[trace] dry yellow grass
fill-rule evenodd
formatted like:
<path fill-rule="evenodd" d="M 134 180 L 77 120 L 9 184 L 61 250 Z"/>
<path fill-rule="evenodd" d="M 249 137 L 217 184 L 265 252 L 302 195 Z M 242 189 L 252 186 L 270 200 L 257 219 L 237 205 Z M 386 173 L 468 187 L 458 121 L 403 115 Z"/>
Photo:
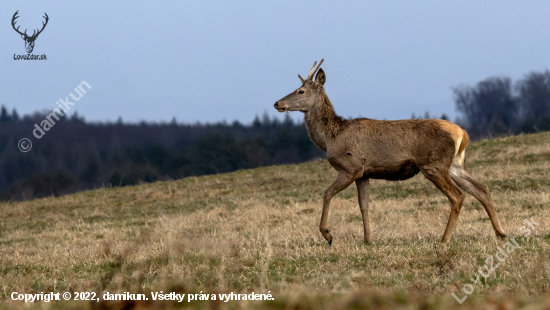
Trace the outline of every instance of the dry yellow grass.
<path fill-rule="evenodd" d="M 318 231 L 322 194 L 337 176 L 325 160 L 296 165 L 272 167 L 130 187 L 94 190 L 57 198 L 49 198 L 17 203 L 0 203 L 0 308 L 10 309 L 24 307 L 63 309 L 98 308 L 155 308 L 190 307 L 194 308 L 317 309 L 370 308 L 436 309 L 489 307 L 537 309 L 550 306 L 547 296 L 550 289 L 550 229 L 548 221 L 550 210 L 550 133 L 542 133 L 480 141 L 471 144 L 467 150 L 467 168 L 476 179 L 489 186 L 501 222 L 509 237 L 521 238 L 519 228 L 525 225 L 524 220 L 532 218 L 541 225 L 481 284 L 473 284 L 474 291 L 461 306 L 451 295 L 464 296 L 462 289 L 504 242 L 497 240 L 484 209 L 473 197 L 468 196 L 460 215 L 458 225 L 449 244 L 439 244 L 448 218 L 449 206 L 447 198 L 421 175 L 403 182 L 372 181 L 370 210 L 373 245 L 363 245 L 361 219 L 354 184 L 334 198 L 328 223 L 334 236 L 333 246 L 328 246 Z M 142 303 L 80 302 L 23 303 L 10 301 L 11 293 L 67 292 L 145 293 L 150 300 Z M 182 293 L 264 293 L 271 292 L 275 301 L 183 302 L 152 302 L 150 292 L 161 291 Z"/>

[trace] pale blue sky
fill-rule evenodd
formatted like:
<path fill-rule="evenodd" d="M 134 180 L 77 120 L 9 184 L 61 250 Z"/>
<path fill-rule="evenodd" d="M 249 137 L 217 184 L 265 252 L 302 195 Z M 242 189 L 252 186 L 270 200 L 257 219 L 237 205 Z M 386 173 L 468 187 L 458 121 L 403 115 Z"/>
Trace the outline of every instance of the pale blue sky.
<path fill-rule="evenodd" d="M 323 67 L 327 75 L 326 91 L 338 114 L 348 118 L 360 116 L 381 119 L 409 118 L 411 114 L 456 115 L 451 87 L 474 84 L 490 76 L 506 75 L 516 80 L 531 71 L 540 71 L 550 68 L 550 1 L 442 1 L 433 1 L 193 1 L 164 1 L 160 2 L 112 1 L 32 1 L 3 3 L 0 15 L 0 85 L 0 103 L 25 114 L 38 110 L 53 110 L 58 99 L 65 98 L 83 79 L 93 87 L 75 106 L 75 110 L 89 121 L 115 121 L 120 115 L 126 121 L 169 121 L 175 116 L 179 122 L 214 122 L 222 120 L 250 123 L 255 115 L 278 114 L 273 108 L 274 102 L 301 85 L 296 74 L 306 75 L 315 60 L 325 59 Z M 10 26 L 11 17 L 18 9 L 20 30 L 40 28 L 44 11 L 50 16 L 49 24 L 37 40 L 33 54 L 47 54 L 47 61 L 14 61 L 13 54 L 25 54 L 24 40 Z M 295 112 L 293 118 L 301 118 L 301 113 Z"/>

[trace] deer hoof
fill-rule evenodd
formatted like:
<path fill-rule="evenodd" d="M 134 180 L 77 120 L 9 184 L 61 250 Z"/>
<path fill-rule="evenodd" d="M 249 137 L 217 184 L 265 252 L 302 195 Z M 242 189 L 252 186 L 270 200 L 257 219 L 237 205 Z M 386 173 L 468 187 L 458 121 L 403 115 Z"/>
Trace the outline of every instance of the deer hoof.
<path fill-rule="evenodd" d="M 321 228 L 320 231 L 321 233 L 325 239 L 329 244 L 329 246 L 332 242 L 332 237 L 330 233 L 330 231 L 329 229 L 325 229 Z"/>
<path fill-rule="evenodd" d="M 507 239 L 507 235 L 503 233 L 497 233 L 497 237 L 502 240 L 506 240 Z"/>

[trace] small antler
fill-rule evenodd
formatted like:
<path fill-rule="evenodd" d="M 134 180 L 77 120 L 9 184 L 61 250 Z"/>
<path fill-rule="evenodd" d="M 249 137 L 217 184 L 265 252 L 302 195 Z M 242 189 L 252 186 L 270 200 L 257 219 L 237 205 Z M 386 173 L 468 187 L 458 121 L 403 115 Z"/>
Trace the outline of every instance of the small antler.
<path fill-rule="evenodd" d="M 312 68 L 311 69 L 308 75 L 308 78 L 306 79 L 312 79 L 312 74 L 314 70 L 317 63 L 317 61 L 315 61 Z"/>
<path fill-rule="evenodd" d="M 12 19 L 11 23 L 14 30 L 21 35 L 25 35 L 26 37 L 26 30 L 25 33 L 23 33 L 18 30 L 20 26 L 19 25 L 16 29 L 15 26 L 16 22 L 15 20 L 20 17 L 18 15 L 17 17 L 18 11 L 16 11 L 13 16 Z"/>
<path fill-rule="evenodd" d="M 299 73 L 298 76 L 300 79 L 303 84 L 305 81 L 301 76 Z"/>
<path fill-rule="evenodd" d="M 323 58 L 319 63 L 318 66 L 316 61 L 315 61 L 313 66 L 308 76 L 309 81 L 310 80 L 313 80 L 313 76 L 314 77 L 316 73 L 319 69 L 324 60 Z M 317 64 L 317 68 L 316 66 Z"/>

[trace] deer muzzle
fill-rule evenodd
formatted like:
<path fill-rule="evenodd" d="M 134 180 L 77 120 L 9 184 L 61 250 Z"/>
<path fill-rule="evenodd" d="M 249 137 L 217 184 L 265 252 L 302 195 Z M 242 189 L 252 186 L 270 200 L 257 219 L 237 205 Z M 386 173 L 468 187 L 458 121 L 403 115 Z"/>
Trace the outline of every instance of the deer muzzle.
<path fill-rule="evenodd" d="M 278 100 L 274 105 L 275 109 L 279 112 L 285 112 L 287 108 L 288 107 L 281 107 L 280 103 L 279 102 Z"/>

